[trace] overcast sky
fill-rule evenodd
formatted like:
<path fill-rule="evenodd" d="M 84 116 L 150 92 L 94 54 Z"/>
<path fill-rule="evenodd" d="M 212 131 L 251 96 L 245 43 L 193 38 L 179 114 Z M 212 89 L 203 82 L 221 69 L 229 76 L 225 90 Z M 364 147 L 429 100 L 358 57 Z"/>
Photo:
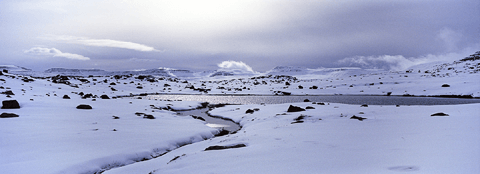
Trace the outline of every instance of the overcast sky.
<path fill-rule="evenodd" d="M 301 66 L 309 68 L 351 66 L 370 68 L 400 69 L 421 62 L 427 62 L 439 60 L 457 60 L 480 50 L 480 0 L 440 0 L 356 1 L 320 0 L 316 1 L 248 0 L 228 0 L 206 1 L 175 0 L 169 1 L 149 0 L 0 0 L 0 64 L 13 64 L 41 71 L 54 67 L 75 68 L 95 68 L 109 70 L 122 70 L 145 69 L 164 67 L 195 70 L 216 70 L 223 61 L 243 62 L 255 71 L 266 71 L 280 65 Z"/>

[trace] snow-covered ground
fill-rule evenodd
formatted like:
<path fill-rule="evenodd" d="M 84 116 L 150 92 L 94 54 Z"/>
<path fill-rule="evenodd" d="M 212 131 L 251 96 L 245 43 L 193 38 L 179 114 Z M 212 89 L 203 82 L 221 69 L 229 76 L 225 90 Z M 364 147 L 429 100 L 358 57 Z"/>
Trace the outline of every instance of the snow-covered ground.
<path fill-rule="evenodd" d="M 20 117 L 0 119 L 0 173 L 93 173 L 108 170 L 103 173 L 364 173 L 393 173 L 407 171 L 422 173 L 480 173 L 480 168 L 477 164 L 480 160 L 480 116 L 476 111 L 480 104 L 433 106 L 362 106 L 331 103 L 323 106 L 309 102 L 267 105 L 235 105 L 214 109 L 210 114 L 231 119 L 242 125 L 242 129 L 234 134 L 218 137 L 213 136 L 220 131 L 209 127 L 201 120 L 176 115 L 172 110 L 185 110 L 200 107 L 202 103 L 189 101 L 167 101 L 145 100 L 116 97 L 155 93 L 186 94 L 248 94 L 281 95 L 348 94 L 381 95 L 407 95 L 424 96 L 455 95 L 480 97 L 480 60 L 467 60 L 435 65 L 422 65 L 400 72 L 392 72 L 351 68 L 323 69 L 311 69 L 295 67 L 279 67 L 262 74 L 250 74 L 219 71 L 196 73 L 184 70 L 163 69 L 134 72 L 130 71 L 117 74 L 100 70 L 78 70 L 52 69 L 47 72 L 35 72 L 17 66 L 0 66 L 10 71 L 0 74 L 0 101 L 15 100 L 20 104 L 20 109 L 1 109 L 0 113 L 14 113 Z M 290 105 L 314 108 L 299 112 L 286 112 Z M 224 150 L 204 150 L 209 147 L 218 145 L 238 147 Z M 89 105 L 94 109 L 76 109 L 79 104 Z M 253 114 L 246 114 L 246 109 L 256 109 Z M 430 116 L 440 112 L 450 116 Z M 349 119 L 354 115 L 365 119 Z M 68 95 L 70 99 L 63 99 L 64 95 Z M 156 119 L 144 118 L 152 116 Z"/>
<path fill-rule="evenodd" d="M 265 105 L 233 105 L 213 110 L 210 114 L 231 118 L 243 126 L 241 130 L 237 133 L 204 141 L 180 148 L 160 158 L 104 172 L 110 174 L 141 173 L 194 173 L 394 173 L 410 171 L 414 173 L 480 173 L 480 167 L 477 163 L 480 159 L 480 140 L 478 136 L 480 132 L 480 118 L 476 110 L 480 104 L 437 106 L 367 106 L 338 104 L 332 103 L 325 105 L 320 105 L 309 103 L 304 103 Z M 304 108 L 311 106 L 316 108 L 301 112 L 286 112 L 290 104 Z M 204 151 L 211 146 L 229 146 L 243 144 L 247 147 Z M 260 109 L 252 114 L 246 114 L 245 110 L 255 108 Z M 354 115 L 367 119 L 361 121 L 350 118 Z M 450 116 L 430 116 L 439 112 L 445 113 Z M 299 120 L 300 115 L 305 118 Z M 294 123 L 298 120 L 303 123 Z"/>

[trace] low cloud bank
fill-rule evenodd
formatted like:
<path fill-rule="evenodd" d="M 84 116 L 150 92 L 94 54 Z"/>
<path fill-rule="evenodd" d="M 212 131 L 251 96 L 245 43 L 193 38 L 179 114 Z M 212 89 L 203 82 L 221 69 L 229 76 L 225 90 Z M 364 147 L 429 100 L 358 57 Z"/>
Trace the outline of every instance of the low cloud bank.
<path fill-rule="evenodd" d="M 57 57 L 61 57 L 69 59 L 80 60 L 90 60 L 90 58 L 78 54 L 66 53 L 62 52 L 59 50 L 55 48 L 49 48 L 35 47 L 28 50 L 25 50 L 24 53 L 32 55 L 45 56 Z"/>
<path fill-rule="evenodd" d="M 465 58 L 465 57 L 474 53 L 480 49 L 480 44 L 473 47 L 466 48 L 458 52 L 454 52 L 436 55 L 430 54 L 424 56 L 416 57 L 405 57 L 401 55 L 392 55 L 370 56 L 357 56 L 345 58 L 335 62 L 339 65 L 344 66 L 351 66 L 360 67 L 366 69 L 380 69 L 396 71 L 405 70 L 413 66 L 427 63 L 440 62 L 451 62 L 459 60 Z"/>

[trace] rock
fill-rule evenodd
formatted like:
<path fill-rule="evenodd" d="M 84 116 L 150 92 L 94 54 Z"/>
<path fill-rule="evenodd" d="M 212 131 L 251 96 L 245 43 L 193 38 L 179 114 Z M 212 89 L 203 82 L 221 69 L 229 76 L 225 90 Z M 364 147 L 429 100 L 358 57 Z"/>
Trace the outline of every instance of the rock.
<path fill-rule="evenodd" d="M 239 148 L 246 147 L 246 145 L 244 144 L 236 144 L 236 145 L 220 146 L 211 146 L 205 149 L 205 151 L 212 150 L 221 150 L 235 148 Z"/>
<path fill-rule="evenodd" d="M 221 131 L 214 135 L 217 137 L 221 136 L 228 135 L 230 132 L 222 128 L 223 129 L 219 130 Z"/>
<path fill-rule="evenodd" d="M 191 115 L 194 119 L 200 119 L 198 120 L 206 121 L 203 117 Z"/>
<path fill-rule="evenodd" d="M 288 82 L 286 82 L 285 85 L 290 85 L 290 83 Z"/>
<path fill-rule="evenodd" d="M 69 99 L 71 98 L 67 95 L 65 95 L 64 94 L 63 99 Z"/>
<path fill-rule="evenodd" d="M 324 105 L 326 104 L 322 102 L 318 102 L 320 103 L 317 103 L 317 105 Z"/>
<path fill-rule="evenodd" d="M 448 116 L 450 115 L 440 112 L 438 113 L 433 114 L 430 116 Z"/>
<path fill-rule="evenodd" d="M 448 84 L 444 84 L 440 87 L 450 87 L 450 85 Z"/>
<path fill-rule="evenodd" d="M 290 105 L 287 111 L 288 112 L 297 112 L 304 111 L 306 110 L 300 107 L 291 105 Z"/>
<path fill-rule="evenodd" d="M 91 109 L 93 108 L 89 105 L 83 104 L 78 105 L 76 108 L 79 109 Z"/>
<path fill-rule="evenodd" d="M 8 118 L 19 117 L 19 115 L 12 113 L 2 113 L 0 116 L 0 118 Z"/>
<path fill-rule="evenodd" d="M 359 117 L 354 115 L 351 117 L 349 118 L 352 119 L 356 119 L 360 121 L 364 121 L 363 120 L 368 118 Z"/>
<path fill-rule="evenodd" d="M 364 104 L 359 107 L 368 107 L 368 105 L 366 104 Z"/>
<path fill-rule="evenodd" d="M 309 99 L 305 99 L 304 102 L 310 102 L 310 100 Z"/>
<path fill-rule="evenodd" d="M 1 109 L 16 109 L 20 108 L 19 103 L 15 100 L 4 100 L 6 101 L 2 101 L 2 105 Z"/>
<path fill-rule="evenodd" d="M 112 116 L 114 120 L 115 119 L 120 119 L 120 117 L 116 116 Z"/>
<path fill-rule="evenodd" d="M 315 108 L 311 106 L 307 106 L 306 109 L 315 109 Z"/>
<path fill-rule="evenodd" d="M 8 73 L 8 70 L 7 69 L 3 69 L 4 74 L 5 73 Z"/>
<path fill-rule="evenodd" d="M 10 90 L 8 90 L 4 92 L 1 92 L 1 94 L 12 95 L 16 95 Z"/>
<path fill-rule="evenodd" d="M 111 99 L 107 96 L 109 95 L 104 95 L 106 94 L 102 95 L 99 97 L 102 99 Z"/>
<path fill-rule="evenodd" d="M 150 119 L 154 119 L 156 118 L 152 115 L 146 114 L 145 113 L 143 118 Z"/>
<path fill-rule="evenodd" d="M 298 88 L 299 89 L 303 89 L 303 86 L 299 85 Z"/>
<path fill-rule="evenodd" d="M 244 113 L 248 113 L 253 114 L 255 112 L 253 111 L 255 110 L 249 109 Z"/>

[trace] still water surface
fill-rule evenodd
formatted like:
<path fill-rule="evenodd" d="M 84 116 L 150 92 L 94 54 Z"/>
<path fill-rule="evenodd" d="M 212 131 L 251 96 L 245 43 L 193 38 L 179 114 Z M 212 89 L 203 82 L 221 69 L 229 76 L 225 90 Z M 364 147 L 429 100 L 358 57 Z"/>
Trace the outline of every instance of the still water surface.
<path fill-rule="evenodd" d="M 161 100 L 173 100 L 192 101 L 207 102 L 217 104 L 221 103 L 236 104 L 259 104 L 263 103 L 268 104 L 278 104 L 287 103 L 302 102 L 307 99 L 313 102 L 327 102 L 332 103 L 355 104 L 382 105 L 453 105 L 457 104 L 480 103 L 480 99 L 445 98 L 431 97 L 415 97 L 393 96 L 371 96 L 349 95 L 328 95 L 306 96 L 269 96 L 259 95 L 243 96 L 235 95 L 237 96 L 227 95 L 149 95 L 142 98 L 154 100 L 154 99 Z"/>

